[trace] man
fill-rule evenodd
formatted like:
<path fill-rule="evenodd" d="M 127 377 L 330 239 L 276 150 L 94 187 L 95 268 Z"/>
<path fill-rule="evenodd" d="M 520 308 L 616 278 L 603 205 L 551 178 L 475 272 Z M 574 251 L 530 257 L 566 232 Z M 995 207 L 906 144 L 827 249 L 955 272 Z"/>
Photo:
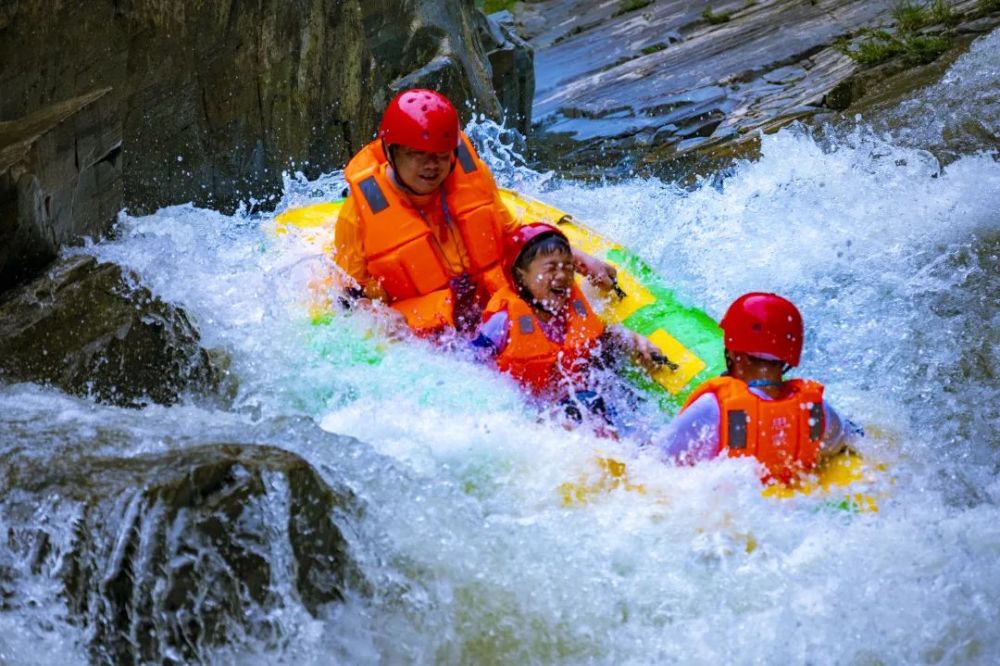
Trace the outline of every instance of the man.
<path fill-rule="evenodd" d="M 432 90 L 412 89 L 398 94 L 389 104 L 383 116 L 377 139 L 361 150 L 344 169 L 350 193 L 342 208 L 335 229 L 336 263 L 358 284 L 349 290 L 354 296 L 381 300 L 402 314 L 410 328 L 419 334 L 430 335 L 453 329 L 467 334 L 478 324 L 482 310 L 491 295 L 508 283 L 500 266 L 505 238 L 520 226 L 503 204 L 492 175 L 475 152 L 468 138 L 461 131 L 458 113 L 446 97 Z M 603 288 L 614 286 L 615 268 L 576 250 L 573 256 L 581 271 Z"/>

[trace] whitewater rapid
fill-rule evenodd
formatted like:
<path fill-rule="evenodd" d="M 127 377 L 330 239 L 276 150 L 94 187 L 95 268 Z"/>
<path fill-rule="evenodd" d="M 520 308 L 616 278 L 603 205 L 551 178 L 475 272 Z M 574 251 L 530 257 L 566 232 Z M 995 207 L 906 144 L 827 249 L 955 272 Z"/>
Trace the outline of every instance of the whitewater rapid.
<path fill-rule="evenodd" d="M 331 483 L 346 484 L 366 507 L 362 524 L 352 527 L 354 553 L 377 593 L 357 594 L 315 619 L 290 602 L 279 619 L 286 638 L 278 648 L 248 644 L 205 653 L 205 659 L 222 663 L 710 663 L 992 663 L 1000 653 L 1000 448 L 997 389 L 1000 276 L 1000 165 L 994 152 L 963 153 L 945 167 L 914 136 L 875 131 L 864 121 L 817 136 L 797 126 L 763 137 L 759 160 L 741 162 L 686 189 L 651 179 L 582 186 L 524 168 L 499 139 L 504 133 L 486 121 L 469 127 L 502 184 L 545 200 L 631 248 L 677 288 L 682 299 L 718 317 L 733 297 L 750 290 L 777 291 L 798 303 L 806 322 L 806 350 L 799 374 L 825 382 L 830 401 L 868 432 L 862 452 L 887 468 L 878 485 L 879 512 L 851 514 L 806 499 L 779 501 L 763 498 L 751 464 L 736 459 L 674 469 L 630 442 L 614 443 L 538 421 L 510 384 L 458 353 L 443 354 L 421 341 L 389 342 L 377 316 L 339 313 L 318 326 L 308 316 L 311 287 L 329 271 L 328 232 L 275 234 L 273 214 L 244 210 L 232 216 L 188 206 L 170 207 L 148 216 L 121 215 L 115 238 L 78 250 L 129 267 L 161 298 L 182 305 L 202 334 L 202 344 L 227 351 L 239 387 L 232 409 L 221 411 L 190 404 L 133 411 L 100 406 L 32 385 L 0 387 L 0 437 L 43 455 L 72 449 L 128 457 L 216 440 L 274 444 L 303 456 Z M 0 660 L 14 664 L 86 662 L 83 632 L 68 623 L 51 570 L 32 570 L 13 553 L 0 547 L 0 566 L 16 573 L 0 601 Z M 600 477 L 595 459 L 609 454 L 626 461 L 634 488 L 597 494 L 585 506 L 565 507 L 559 489 L 563 483 Z M 915 97 L 927 135 L 941 136 L 938 96 L 968 104 L 993 92 L 955 85 L 933 87 Z M 312 182 L 289 176 L 280 210 L 339 197 L 344 179 L 336 172 Z M 970 74 L 997 64 L 999 32 L 981 41 L 952 67 L 951 81 L 984 81 Z M 0 511 L 0 527 L 15 527 Z"/>

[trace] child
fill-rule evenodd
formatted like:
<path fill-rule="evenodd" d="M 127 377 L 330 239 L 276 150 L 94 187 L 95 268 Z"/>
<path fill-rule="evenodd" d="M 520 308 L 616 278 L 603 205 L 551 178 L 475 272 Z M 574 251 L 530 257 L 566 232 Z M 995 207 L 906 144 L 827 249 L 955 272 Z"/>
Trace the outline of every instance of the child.
<path fill-rule="evenodd" d="M 512 235 L 504 247 L 503 268 L 511 284 L 494 294 L 487 305 L 473 344 L 493 357 L 499 370 L 511 376 L 535 396 L 547 402 L 564 405 L 569 416 L 579 422 L 586 413 L 595 413 L 610 423 L 612 419 L 598 391 L 593 370 L 609 367 L 616 355 L 629 354 L 648 368 L 666 361 L 652 342 L 618 325 L 606 325 L 594 312 L 575 282 L 574 260 L 567 237 L 553 225 L 537 222 L 523 226 Z"/>
<path fill-rule="evenodd" d="M 791 302 L 775 294 L 754 292 L 741 296 L 729 307 L 720 324 L 723 331 L 727 373 L 706 382 L 694 391 L 660 442 L 660 448 L 673 459 L 691 462 L 726 454 L 730 456 L 754 455 L 766 469 L 765 480 L 792 481 L 799 472 L 811 470 L 822 457 L 842 452 L 852 434 L 864 434 L 850 422 L 843 423 L 836 411 L 823 399 L 823 385 L 810 380 L 783 378 L 784 373 L 799 363 L 802 346 L 803 326 L 801 314 Z"/>

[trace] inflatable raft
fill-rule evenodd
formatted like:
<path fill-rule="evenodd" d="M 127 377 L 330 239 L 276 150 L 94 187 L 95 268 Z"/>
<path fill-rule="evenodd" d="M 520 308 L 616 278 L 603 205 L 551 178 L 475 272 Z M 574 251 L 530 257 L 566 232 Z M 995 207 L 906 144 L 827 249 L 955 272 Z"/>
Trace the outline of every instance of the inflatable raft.
<path fill-rule="evenodd" d="M 620 291 L 603 302 L 594 302 L 595 309 L 609 322 L 616 322 L 649 338 L 671 362 L 650 376 L 638 373 L 631 379 L 656 400 L 667 415 L 674 416 L 694 388 L 724 371 L 722 333 L 716 322 L 705 313 L 680 301 L 673 290 L 638 256 L 579 222 L 566 212 L 510 190 L 501 190 L 503 202 L 517 219 L 523 222 L 544 221 L 558 225 L 574 246 L 616 266 Z M 771 486 L 763 491 L 769 496 L 821 495 L 846 508 L 873 510 L 876 504 L 870 496 L 851 492 L 851 487 L 871 476 L 871 471 L 858 456 L 845 455 L 820 468 L 814 478 L 795 487 Z M 287 210 L 275 218 L 275 232 L 281 234 L 293 227 L 305 233 L 333 225 L 342 204 L 342 200 Z M 603 475 L 596 483 L 592 477 L 585 482 L 564 484 L 560 489 L 565 505 L 586 501 L 593 494 L 617 488 L 637 489 L 628 482 L 624 464 L 613 460 L 602 467 Z M 324 318 L 321 314 L 313 319 L 320 323 Z"/>

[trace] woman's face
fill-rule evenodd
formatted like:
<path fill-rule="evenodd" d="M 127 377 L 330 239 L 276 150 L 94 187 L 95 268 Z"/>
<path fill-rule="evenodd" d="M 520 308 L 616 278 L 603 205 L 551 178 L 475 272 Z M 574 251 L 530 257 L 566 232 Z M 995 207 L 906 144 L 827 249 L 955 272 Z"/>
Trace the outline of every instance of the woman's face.
<path fill-rule="evenodd" d="M 428 194 L 434 192 L 443 182 L 450 172 L 454 153 L 450 151 L 436 153 L 414 150 L 404 146 L 395 146 L 394 151 L 394 164 L 399 180 L 418 194 Z"/>
<path fill-rule="evenodd" d="M 529 292 L 535 303 L 553 315 L 561 312 L 569 300 L 575 275 L 572 255 L 567 252 L 557 251 L 550 253 L 541 253 L 535 256 L 523 270 L 518 270 L 516 276 L 521 286 Z"/>

